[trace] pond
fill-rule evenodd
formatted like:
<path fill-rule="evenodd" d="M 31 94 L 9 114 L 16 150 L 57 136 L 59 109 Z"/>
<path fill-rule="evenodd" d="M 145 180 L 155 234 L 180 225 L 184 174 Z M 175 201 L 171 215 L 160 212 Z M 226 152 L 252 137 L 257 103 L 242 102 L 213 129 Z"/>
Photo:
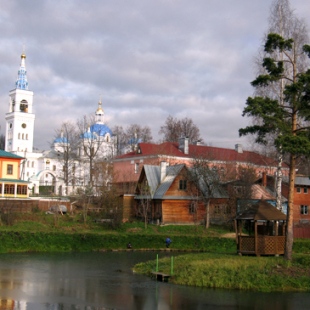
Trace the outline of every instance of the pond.
<path fill-rule="evenodd" d="M 0 309 L 43 310 L 41 309 L 66 310 L 85 309 L 89 310 L 110 309 L 145 309 L 149 310 L 156 309 L 268 309 L 278 310 L 309 309 L 310 305 L 310 293 L 262 293 L 222 290 L 214 290 L 180 286 L 155 281 L 145 276 L 134 274 L 130 268 L 138 262 L 156 259 L 156 252 L 97 252 L 95 253 L 27 254 L 0 254 Z M 169 256 L 169 253 L 159 253 L 159 257 Z"/>

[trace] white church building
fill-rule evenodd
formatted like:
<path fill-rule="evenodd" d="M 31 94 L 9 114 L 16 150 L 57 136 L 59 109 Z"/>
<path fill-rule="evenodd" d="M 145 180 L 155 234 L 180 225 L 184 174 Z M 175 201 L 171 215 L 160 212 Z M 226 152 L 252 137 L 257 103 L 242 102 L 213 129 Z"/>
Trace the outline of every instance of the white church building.
<path fill-rule="evenodd" d="M 71 166 L 70 178 L 65 181 L 64 176 L 64 169 L 66 169 L 60 159 L 66 151 L 70 149 L 70 142 L 63 136 L 56 138 L 51 149 L 47 151 L 34 151 L 33 145 L 34 135 L 35 114 L 33 112 L 33 92 L 28 89 L 27 73 L 25 61 L 27 56 L 22 52 L 20 66 L 14 89 L 9 92 L 9 110 L 6 114 L 5 118 L 6 122 L 5 147 L 5 151 L 24 157 L 26 159 L 22 162 L 21 173 L 21 179 L 29 182 L 29 190 L 38 195 L 42 193 L 60 195 L 66 195 L 74 193 L 77 188 L 83 188 L 94 185 L 94 181 L 90 182 L 92 178 L 90 175 L 89 158 L 87 155 L 88 149 L 92 152 L 96 149 L 96 156 L 90 161 L 103 161 L 113 156 L 114 152 L 114 140 L 112 132 L 108 126 L 104 124 L 104 112 L 102 107 L 101 99 L 96 110 L 94 122 L 84 133 L 80 135 L 79 147 L 76 151 L 76 155 Z M 108 182 L 108 180 L 101 180 L 101 182 Z"/>

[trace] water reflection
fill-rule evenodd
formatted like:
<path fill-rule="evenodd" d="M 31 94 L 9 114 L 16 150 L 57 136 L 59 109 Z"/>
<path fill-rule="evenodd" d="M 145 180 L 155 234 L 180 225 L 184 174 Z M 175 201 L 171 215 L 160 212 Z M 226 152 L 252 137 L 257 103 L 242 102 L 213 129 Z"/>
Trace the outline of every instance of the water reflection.
<path fill-rule="evenodd" d="M 107 252 L 103 253 L 29 254 L 6 254 L 0 255 L 0 310 L 7 309 L 40 310 L 44 309 L 63 310 L 85 309 L 89 310 L 110 309 L 124 309 L 128 310 L 135 309 L 161 309 L 257 309 L 271 308 L 275 310 L 282 309 L 292 310 L 297 309 L 308 309 L 310 304 L 310 295 L 303 293 L 292 293 L 286 294 L 276 293 L 268 294 L 221 290 L 210 290 L 198 288 L 175 286 L 168 283 L 160 283 L 143 276 L 132 273 L 131 268 L 136 262 L 154 259 L 157 255 L 153 252 L 127 252 L 123 253 L 115 252 Z M 169 254 L 158 254 L 162 257 Z"/>

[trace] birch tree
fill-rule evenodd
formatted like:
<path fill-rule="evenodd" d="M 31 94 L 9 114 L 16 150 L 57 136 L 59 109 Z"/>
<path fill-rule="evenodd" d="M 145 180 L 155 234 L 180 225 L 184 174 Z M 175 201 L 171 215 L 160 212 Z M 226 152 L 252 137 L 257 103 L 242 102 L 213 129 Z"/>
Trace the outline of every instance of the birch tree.
<path fill-rule="evenodd" d="M 276 33 L 285 39 L 293 38 L 294 42 L 294 48 L 290 51 L 286 51 L 286 56 L 281 49 L 276 49 L 272 51 L 272 58 L 283 63 L 283 71 L 286 76 L 293 76 L 292 68 L 289 62 L 285 61 L 285 59 L 289 53 L 290 59 L 295 59 L 295 73 L 304 72 L 307 64 L 307 58 L 305 54 L 300 52 L 303 46 L 308 40 L 307 30 L 304 21 L 297 18 L 292 8 L 291 8 L 289 0 L 275 0 L 271 7 L 269 19 L 269 25 L 267 33 Z M 284 87 L 292 83 L 291 79 L 281 78 L 267 85 L 257 85 L 254 94 L 256 96 L 267 96 L 278 101 L 280 106 L 284 106 Z M 281 198 L 283 157 L 284 153 L 280 145 L 276 153 L 277 160 L 276 187 L 277 208 L 281 211 L 282 205 Z M 267 73 L 266 68 L 261 65 L 265 57 L 268 57 L 268 53 L 264 50 L 260 50 L 255 61 L 258 75 L 265 74 Z M 274 135 L 265 140 L 272 148 L 273 146 Z M 254 121 L 259 123 L 260 119 L 256 119 Z M 264 40 L 266 40 L 266 34 Z"/>
<path fill-rule="evenodd" d="M 279 151 L 288 153 L 290 157 L 289 168 L 289 189 L 287 223 L 285 253 L 284 257 L 288 260 L 292 260 L 293 234 L 293 211 L 296 159 L 298 155 L 310 155 L 310 128 L 309 124 L 310 116 L 310 69 L 303 71 L 299 71 L 299 64 L 298 59 L 306 56 L 310 57 L 310 45 L 300 46 L 298 40 L 296 44 L 293 38 L 285 39 L 281 35 L 274 33 L 270 33 L 267 38 L 264 48 L 267 56 L 263 59 L 262 66 L 266 69 L 266 74 L 261 74 L 251 83 L 253 87 L 266 87 L 274 85 L 283 79 L 286 83 L 283 92 L 280 97 L 276 98 L 268 95 L 262 96 L 249 97 L 246 102 L 246 106 L 243 111 L 243 116 L 249 116 L 259 119 L 259 123 L 255 124 L 239 129 L 239 134 L 242 135 L 252 134 L 256 135 L 256 142 L 265 144 L 267 135 L 273 135 L 274 139 L 274 145 Z M 278 59 L 277 55 L 283 55 L 283 58 Z"/>

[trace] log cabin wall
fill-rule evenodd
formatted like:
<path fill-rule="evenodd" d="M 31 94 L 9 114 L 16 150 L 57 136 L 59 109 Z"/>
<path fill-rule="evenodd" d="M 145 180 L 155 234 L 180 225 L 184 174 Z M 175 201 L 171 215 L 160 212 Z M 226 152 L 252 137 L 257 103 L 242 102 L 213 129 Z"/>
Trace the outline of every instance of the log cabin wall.
<path fill-rule="evenodd" d="M 165 224 L 171 223 L 176 224 L 199 224 L 203 222 L 205 217 L 205 209 L 203 204 L 199 203 L 197 206 L 197 211 L 193 213 L 192 201 L 188 200 L 162 200 L 162 223 Z"/>

